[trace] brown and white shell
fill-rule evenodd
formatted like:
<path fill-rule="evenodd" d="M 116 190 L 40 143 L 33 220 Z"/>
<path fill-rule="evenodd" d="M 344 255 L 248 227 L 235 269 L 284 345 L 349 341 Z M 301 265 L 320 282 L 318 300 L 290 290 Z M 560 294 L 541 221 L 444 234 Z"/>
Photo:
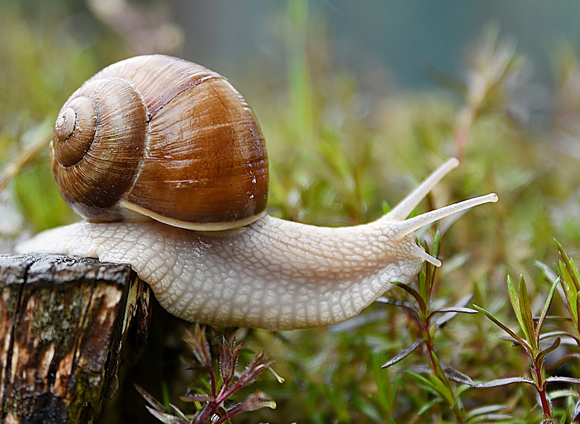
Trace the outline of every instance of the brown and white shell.
<path fill-rule="evenodd" d="M 52 170 L 63 197 L 74 210 L 89 221 L 106 222 L 133 219 L 139 214 L 176 226 L 191 229 L 214 230 L 230 229 L 252 223 L 264 213 L 267 201 L 268 169 L 264 140 L 255 116 L 245 100 L 224 77 L 199 65 L 173 57 L 155 55 L 135 57 L 113 64 L 95 75 L 70 97 L 61 110 L 55 125 L 52 146 Z"/>

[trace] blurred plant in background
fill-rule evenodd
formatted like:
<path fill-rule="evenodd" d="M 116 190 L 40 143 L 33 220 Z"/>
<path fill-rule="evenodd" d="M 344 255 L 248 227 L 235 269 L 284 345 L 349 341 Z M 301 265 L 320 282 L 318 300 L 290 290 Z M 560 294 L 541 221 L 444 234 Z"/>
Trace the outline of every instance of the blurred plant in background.
<path fill-rule="evenodd" d="M 277 51 L 267 60 L 249 61 L 239 74 L 252 77 L 244 83 L 267 140 L 271 174 L 269 209 L 273 215 L 320 225 L 351 225 L 375 219 L 405 194 L 450 155 L 462 157 L 462 168 L 446 177 L 417 212 L 421 212 L 479 194 L 496 191 L 501 202 L 474 210 L 460 220 L 441 223 L 438 253 L 444 264 L 438 272 L 428 271 L 429 295 L 423 290 L 422 320 L 414 319 L 410 310 L 377 303 L 352 320 L 331 327 L 288 332 L 245 331 L 237 334 L 251 353 L 264 350 L 276 360 L 274 369 L 287 380 L 283 385 L 267 373 L 255 384 L 275 399 L 278 409 L 248 412 L 253 421 L 326 423 L 331 422 L 476 422 L 498 420 L 509 422 L 540 422 L 548 409 L 536 401 L 540 383 L 479 388 L 469 387 L 494 380 L 529 376 L 530 362 L 521 347 L 511 347 L 498 337 L 503 332 L 481 313 L 456 315 L 452 321 L 425 321 L 429 313 L 449 305 L 459 308 L 471 307 L 460 300 L 470 299 L 513 332 L 523 320 L 508 307 L 507 274 L 524 276 L 526 304 L 522 343 L 536 344 L 530 358 L 546 379 L 555 375 L 579 379 L 580 369 L 575 361 L 559 362 L 559 358 L 578 357 L 577 337 L 575 303 L 579 295 L 572 258 L 580 253 L 580 119 L 580 61 L 574 47 L 563 42 L 553 51 L 553 83 L 535 83 L 529 61 L 492 25 L 477 42 L 469 40 L 470 52 L 462 64 L 466 76 L 460 81 L 434 71 L 441 86 L 436 90 L 413 92 L 397 91 L 381 68 L 370 74 L 356 75 L 335 60 L 327 18 L 310 10 L 306 0 L 287 0 L 285 10 L 272 17 L 272 39 Z M 179 54 L 184 35 L 161 2 L 44 0 L 4 0 L 0 5 L 0 177 L 8 184 L 0 194 L 0 249 L 6 251 L 19 236 L 76 220 L 62 200 L 50 178 L 47 148 L 33 156 L 27 151 L 48 143 L 53 119 L 68 96 L 103 66 L 135 54 L 154 52 Z M 578 388 L 563 381 L 558 393 L 552 393 L 551 415 L 562 422 L 575 416 Z M 539 330 L 549 333 L 567 331 L 560 344 L 547 352 Z M 542 327 L 536 319 L 555 285 L 563 296 L 554 296 Z M 173 402 L 168 388 L 185 384 L 170 377 L 158 384 L 165 390 L 163 405 Z M 399 288 L 386 294 L 391 304 L 410 302 Z M 416 352 L 384 370 L 380 366 L 407 353 L 406 346 L 414 346 Z M 420 239 L 431 246 L 433 229 L 421 232 Z M 560 254 L 563 259 L 557 274 L 548 270 Z M 448 376 L 467 376 L 458 384 Z M 144 408 L 143 403 L 123 407 Z"/>

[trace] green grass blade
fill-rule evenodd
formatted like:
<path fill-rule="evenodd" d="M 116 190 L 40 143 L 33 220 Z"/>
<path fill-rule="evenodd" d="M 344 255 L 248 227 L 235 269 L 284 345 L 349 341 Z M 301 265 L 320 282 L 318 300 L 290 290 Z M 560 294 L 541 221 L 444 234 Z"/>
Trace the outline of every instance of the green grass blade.
<path fill-rule="evenodd" d="M 525 328 L 525 324 L 521 315 L 520 306 L 520 300 L 518 295 L 518 291 L 516 289 L 511 276 L 507 275 L 507 281 L 508 291 L 513 310 L 519 323 L 522 330 Z"/>
<path fill-rule="evenodd" d="M 571 309 L 573 317 L 572 318 L 574 322 L 576 328 L 579 334 L 580 334 L 580 323 L 578 319 L 580 315 L 580 296 L 576 295 L 576 300 L 575 309 L 573 306 Z"/>
<path fill-rule="evenodd" d="M 550 291 L 546 300 L 543 308 L 538 320 L 536 328 L 536 343 L 539 347 L 539 342 L 542 329 L 544 323 L 548 313 L 554 294 L 559 283 L 559 280 L 558 280 L 552 284 Z"/>
<path fill-rule="evenodd" d="M 440 396 L 442 397 L 438 391 L 436 389 L 431 381 L 425 377 L 410 371 L 406 371 L 406 374 L 415 379 L 419 385 L 420 386 L 424 389 L 430 392 L 436 396 Z"/>
<path fill-rule="evenodd" d="M 446 383 L 446 382 L 442 381 L 439 377 L 430 374 L 428 377 L 432 384 L 434 388 L 447 402 L 451 407 L 455 406 L 456 402 L 455 398 L 453 393 Z"/>
<path fill-rule="evenodd" d="M 578 296 L 578 292 L 575 288 L 571 286 L 567 271 L 565 265 L 561 260 L 555 266 L 556 271 L 559 276 L 560 281 L 564 290 L 563 301 L 567 306 L 569 310 L 574 323 L 578 323 L 578 315 L 576 307 Z"/>
<path fill-rule="evenodd" d="M 455 405 L 454 397 L 452 393 L 446 385 L 440 380 L 435 375 L 429 374 L 427 378 L 412 372 L 407 371 L 407 374 L 414 378 L 424 387 L 430 389 L 434 393 L 435 393 L 442 398 L 451 405 Z"/>
<path fill-rule="evenodd" d="M 426 294 L 425 298 L 428 303 L 430 301 L 435 280 L 435 276 L 437 269 L 434 265 L 426 262 L 425 294 Z M 429 250 L 427 244 L 425 247 L 427 252 L 436 259 L 438 256 L 440 241 L 440 233 L 438 230 L 435 235 L 433 243 L 433 247 Z"/>
<path fill-rule="evenodd" d="M 492 321 L 506 332 L 518 342 L 527 352 L 530 357 L 532 357 L 532 352 L 530 347 L 526 341 L 520 337 L 508 327 L 502 323 L 497 319 L 489 312 L 483 308 L 480 307 L 474 304 L 473 307 L 479 311 L 483 313 Z"/>
<path fill-rule="evenodd" d="M 561 340 L 559 337 L 555 339 L 553 344 L 549 347 L 545 349 L 538 355 L 537 362 L 543 361 L 546 355 L 552 352 L 557 349 L 560 345 Z"/>
<path fill-rule="evenodd" d="M 575 284 L 576 292 L 580 291 L 580 273 L 574 261 L 570 259 L 560 243 L 555 239 L 555 242 L 566 267 L 570 274 L 570 280 Z"/>
<path fill-rule="evenodd" d="M 537 341 L 536 333 L 531 308 L 528 291 L 523 276 L 520 276 L 518 288 L 520 315 L 523 322 L 522 329 L 528 341 L 535 351 L 539 348 Z"/>
<path fill-rule="evenodd" d="M 440 398 L 434 398 L 434 399 L 424 404 L 421 408 L 417 413 L 418 416 L 420 416 L 426 412 L 430 409 L 437 404 L 441 403 L 444 400 Z"/>
<path fill-rule="evenodd" d="M 418 292 L 408 285 L 403 283 L 397 282 L 393 282 L 392 284 L 396 285 L 396 286 L 401 288 L 406 291 L 415 298 L 415 300 L 419 303 L 421 311 L 424 315 L 427 311 L 427 306 L 424 300 Z"/>

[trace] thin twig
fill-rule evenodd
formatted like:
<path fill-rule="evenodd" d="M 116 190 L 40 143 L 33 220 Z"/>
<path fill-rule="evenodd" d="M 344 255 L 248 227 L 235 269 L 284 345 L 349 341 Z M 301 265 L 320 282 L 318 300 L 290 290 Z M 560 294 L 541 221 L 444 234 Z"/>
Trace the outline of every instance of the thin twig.
<path fill-rule="evenodd" d="M 49 144 L 51 138 L 49 134 L 45 134 L 43 130 L 38 136 L 37 140 L 36 140 L 18 154 L 0 173 L 0 191 L 2 191 L 11 180 L 15 178 L 32 159 Z"/>

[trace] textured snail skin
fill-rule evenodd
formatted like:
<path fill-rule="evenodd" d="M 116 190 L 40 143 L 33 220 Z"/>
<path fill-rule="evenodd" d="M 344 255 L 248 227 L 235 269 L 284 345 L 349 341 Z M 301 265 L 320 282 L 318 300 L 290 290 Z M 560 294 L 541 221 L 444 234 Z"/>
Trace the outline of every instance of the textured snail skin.
<path fill-rule="evenodd" d="M 419 271 L 424 259 L 440 266 L 439 260 L 429 256 L 416 244 L 414 231 L 432 222 L 480 204 L 498 201 L 495 193 L 475 198 L 409 219 L 405 218 L 442 177 L 459 163 L 452 158 L 437 170 L 388 214 L 370 224 L 338 228 L 317 227 L 278 219 L 265 215 L 252 224 L 237 230 L 212 234 L 177 228 L 154 221 L 106 223 L 79 223 L 44 232 L 19 247 L 20 252 L 41 251 L 95 257 L 103 261 L 129 263 L 142 279 L 150 284 L 160 304 L 171 313 L 186 320 L 217 325 L 236 326 L 271 329 L 293 329 L 331 324 L 353 317 L 391 287 L 391 282 L 409 283 Z"/>

